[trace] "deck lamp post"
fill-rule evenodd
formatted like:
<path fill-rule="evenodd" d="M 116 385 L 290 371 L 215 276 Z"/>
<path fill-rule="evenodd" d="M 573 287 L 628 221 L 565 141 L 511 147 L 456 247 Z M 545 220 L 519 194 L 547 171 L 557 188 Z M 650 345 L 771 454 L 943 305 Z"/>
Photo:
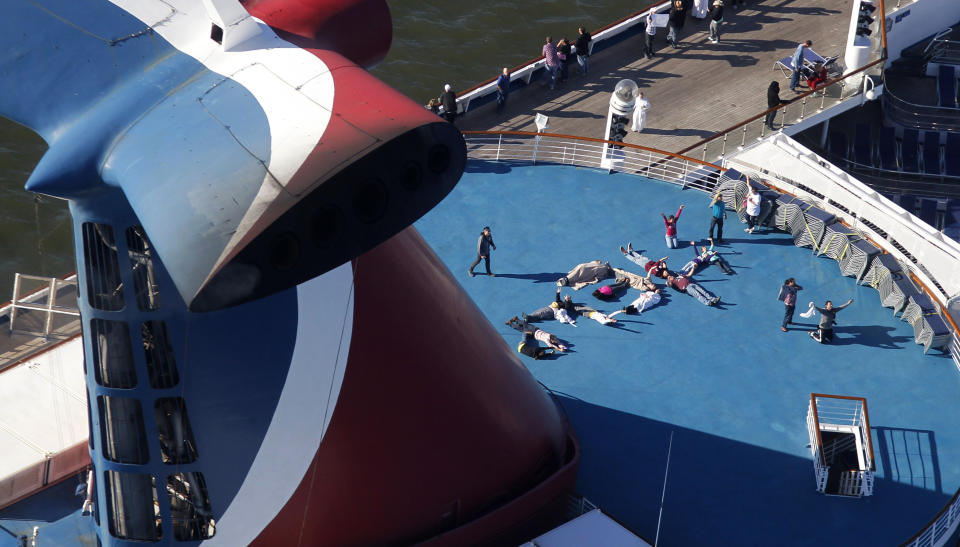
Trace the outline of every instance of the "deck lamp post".
<path fill-rule="evenodd" d="M 605 140 L 615 142 L 622 142 L 627 133 L 627 128 L 630 122 L 638 91 L 638 86 L 633 80 L 625 79 L 617 83 L 611 96 L 609 105 L 606 128 L 604 135 Z M 624 162 L 624 154 L 620 145 L 605 143 L 601 160 L 601 167 L 612 170 Z"/>

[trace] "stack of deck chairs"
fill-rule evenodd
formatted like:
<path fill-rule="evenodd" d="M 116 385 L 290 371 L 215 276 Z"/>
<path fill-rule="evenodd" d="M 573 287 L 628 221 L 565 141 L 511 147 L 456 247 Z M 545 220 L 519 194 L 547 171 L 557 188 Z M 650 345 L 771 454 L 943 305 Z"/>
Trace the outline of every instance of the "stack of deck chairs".
<path fill-rule="evenodd" d="M 842 275 L 852 277 L 859 282 L 866 273 L 874 257 L 880 254 L 881 250 L 867 240 L 858 230 L 850 228 L 839 222 L 835 222 L 826 226 L 824 234 L 819 249 L 819 254 L 824 254 L 838 261 Z"/>
<path fill-rule="evenodd" d="M 717 188 L 727 208 L 736 212 L 741 222 L 746 223 L 745 199 L 748 194 L 748 184 L 744 175 L 734 169 L 729 169 L 720 176 Z M 774 213 L 779 195 L 781 194 L 752 179 L 749 184 L 758 190 L 763 198 L 761 213 L 758 217 L 758 224 L 765 225 Z"/>
<path fill-rule="evenodd" d="M 775 218 L 776 227 L 791 232 L 796 246 L 803 247 L 811 247 L 816 251 L 821 252 L 820 245 L 828 225 L 835 223 L 836 219 L 834 215 L 792 196 L 782 195 L 778 197 Z"/>
<path fill-rule="evenodd" d="M 881 254 L 874 258 L 866 274 L 861 281 L 861 285 L 868 285 L 876 289 L 880 295 L 881 305 L 892 308 L 895 315 L 903 310 L 907 302 L 905 292 L 908 286 L 912 287 L 912 283 L 905 277 L 905 271 L 898 261 L 890 254 Z"/>
<path fill-rule="evenodd" d="M 932 348 L 940 349 L 944 347 L 950 342 L 951 336 L 950 330 L 941 316 L 939 308 L 927 295 L 915 288 L 912 293 L 907 295 L 907 303 L 901 316 L 902 320 L 909 323 L 913 328 L 916 344 L 924 345 L 924 354 Z"/>

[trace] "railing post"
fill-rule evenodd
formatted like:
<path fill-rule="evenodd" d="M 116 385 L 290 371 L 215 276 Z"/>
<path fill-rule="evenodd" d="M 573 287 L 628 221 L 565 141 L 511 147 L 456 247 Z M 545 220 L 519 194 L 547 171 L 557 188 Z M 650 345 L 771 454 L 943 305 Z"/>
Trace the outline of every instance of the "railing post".
<path fill-rule="evenodd" d="M 744 148 L 747 131 L 747 124 L 744 124 L 743 128 L 742 135 L 741 143 L 738 149 L 741 150 Z"/>
<path fill-rule="evenodd" d="M 533 165 L 536 165 L 536 160 L 538 151 L 539 143 L 541 138 L 539 134 L 535 137 L 535 142 L 533 156 Z"/>
<path fill-rule="evenodd" d="M 52 328 L 53 309 L 55 301 L 55 292 L 56 278 L 51 278 L 49 284 L 48 300 L 47 311 L 46 310 L 47 315 L 44 328 L 44 338 L 48 337 Z"/>
<path fill-rule="evenodd" d="M 502 132 L 499 136 L 498 141 L 497 152 L 496 157 L 496 161 L 499 161 L 501 147 L 502 141 Z"/>
<path fill-rule="evenodd" d="M 683 166 L 681 182 L 681 190 L 685 189 L 687 181 L 687 164 L 688 164 L 687 160 L 683 160 Z"/>
<path fill-rule="evenodd" d="M 15 277 L 11 302 L 10 323 L 10 331 L 13 332 L 14 328 L 14 323 L 16 315 L 17 309 L 16 303 L 17 304 L 21 281 L 21 273 L 15 273 Z"/>
<path fill-rule="evenodd" d="M 725 155 L 725 151 L 727 139 L 728 137 L 728 133 L 724 133 L 724 134 L 722 142 L 722 147 L 721 151 L 720 158 L 723 158 Z"/>
<path fill-rule="evenodd" d="M 805 114 L 805 107 L 808 97 L 804 97 L 804 98 L 801 103 L 801 113 L 800 111 L 799 121 L 803 121 Z"/>
<path fill-rule="evenodd" d="M 701 161 L 706 161 L 707 147 L 707 143 L 704 143 L 703 151 Z"/>

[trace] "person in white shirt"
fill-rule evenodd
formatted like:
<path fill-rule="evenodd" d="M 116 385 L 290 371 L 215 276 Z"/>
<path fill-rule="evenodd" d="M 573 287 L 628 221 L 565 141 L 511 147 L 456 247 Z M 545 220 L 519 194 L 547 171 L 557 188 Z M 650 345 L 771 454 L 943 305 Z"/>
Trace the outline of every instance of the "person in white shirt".
<path fill-rule="evenodd" d="M 641 92 L 636 101 L 632 119 L 632 124 L 631 131 L 640 132 L 645 128 L 646 122 L 647 111 L 650 107 L 650 102 L 645 98 L 645 94 Z"/>
<path fill-rule="evenodd" d="M 613 317 L 621 313 L 634 314 L 642 314 L 646 308 L 650 308 L 656 305 L 660 302 L 662 297 L 659 293 L 659 289 L 652 291 L 645 291 L 637 298 L 627 306 L 618 311 L 611 313 L 609 317 Z"/>
<path fill-rule="evenodd" d="M 749 186 L 749 178 L 748 183 L 749 193 L 745 199 L 746 205 L 746 212 L 748 228 L 744 231 L 748 233 L 753 233 L 757 224 L 758 216 L 760 215 L 762 202 L 762 197 L 753 186 Z"/>

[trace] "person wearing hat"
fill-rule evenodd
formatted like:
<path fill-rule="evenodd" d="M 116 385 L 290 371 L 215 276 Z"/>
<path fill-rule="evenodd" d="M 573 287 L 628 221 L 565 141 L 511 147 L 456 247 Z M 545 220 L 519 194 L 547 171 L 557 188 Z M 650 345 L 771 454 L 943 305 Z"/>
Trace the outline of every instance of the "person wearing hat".
<path fill-rule="evenodd" d="M 440 101 L 443 108 L 443 113 L 444 117 L 448 122 L 453 123 L 457 113 L 456 95 L 450 84 L 445 84 L 444 89 L 444 93 L 440 96 Z"/>
<path fill-rule="evenodd" d="M 483 228 L 477 244 L 477 256 L 475 260 L 468 269 L 468 274 L 472 277 L 475 275 L 473 269 L 480 263 L 481 259 L 485 261 L 486 273 L 490 276 L 496 276 L 491 272 L 490 265 L 490 247 L 495 250 L 496 246 L 493 241 L 490 228 L 487 226 Z"/>
<path fill-rule="evenodd" d="M 719 40 L 719 25 L 723 20 L 723 7 L 724 5 L 723 0 L 715 0 L 712 5 L 709 15 L 710 21 L 709 32 L 710 30 L 710 42 L 716 44 Z"/>

